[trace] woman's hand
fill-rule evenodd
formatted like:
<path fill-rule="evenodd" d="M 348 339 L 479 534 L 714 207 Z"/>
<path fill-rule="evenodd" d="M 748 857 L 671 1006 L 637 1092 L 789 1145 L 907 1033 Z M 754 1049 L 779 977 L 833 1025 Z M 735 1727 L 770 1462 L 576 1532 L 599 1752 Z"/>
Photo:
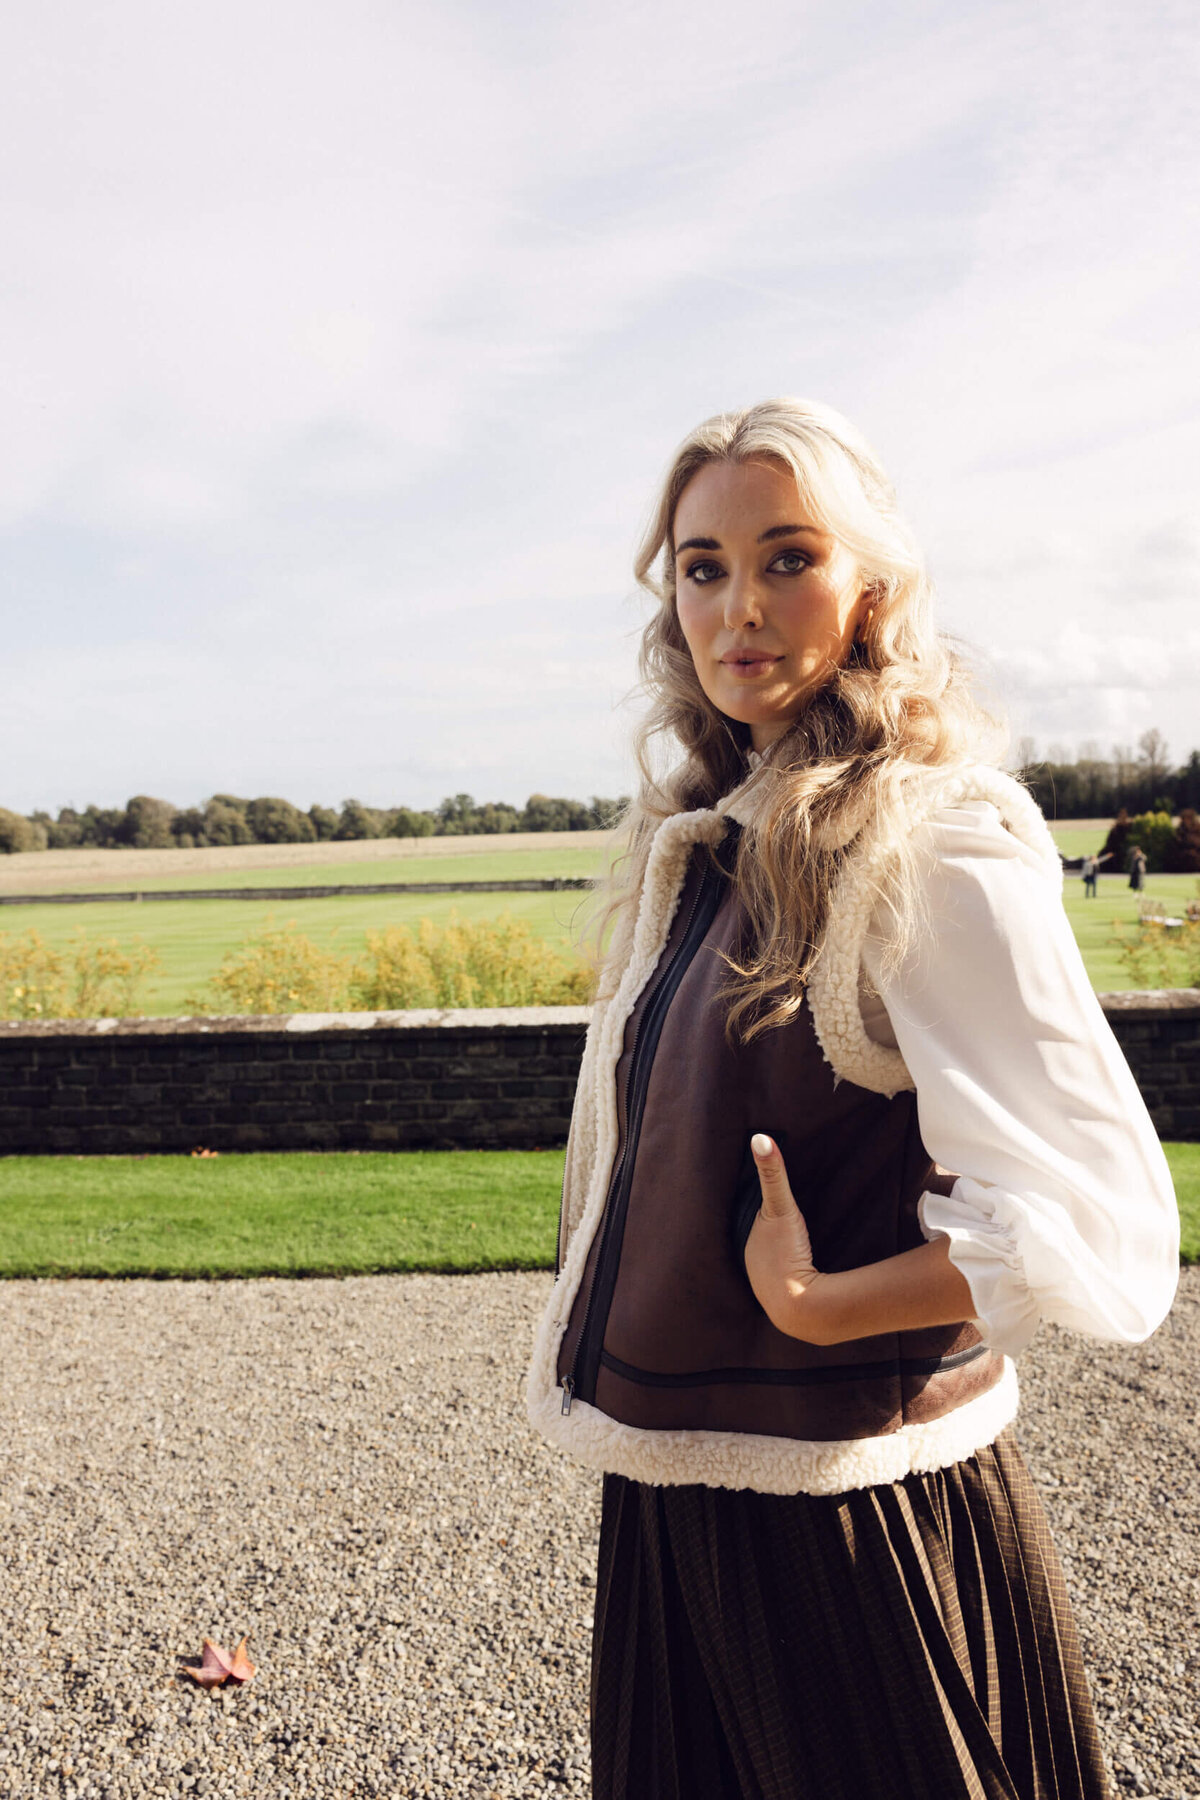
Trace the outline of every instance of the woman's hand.
<path fill-rule="evenodd" d="M 761 1204 L 745 1246 L 745 1265 L 753 1292 L 773 1325 L 785 1334 L 823 1347 L 859 1338 L 961 1322 L 974 1316 L 975 1306 L 967 1280 L 949 1260 L 950 1241 L 944 1235 L 872 1264 L 836 1273 L 816 1270 L 806 1223 L 794 1200 L 781 1153 L 769 1137 L 756 1133 L 751 1144 L 760 1181 Z"/>
<path fill-rule="evenodd" d="M 754 1294 L 773 1325 L 785 1334 L 815 1343 L 823 1342 L 812 1292 L 826 1277 L 815 1268 L 807 1225 L 793 1197 L 783 1158 L 777 1146 L 764 1134 L 755 1134 L 750 1143 L 760 1180 L 761 1204 L 745 1246 L 744 1263 Z"/>

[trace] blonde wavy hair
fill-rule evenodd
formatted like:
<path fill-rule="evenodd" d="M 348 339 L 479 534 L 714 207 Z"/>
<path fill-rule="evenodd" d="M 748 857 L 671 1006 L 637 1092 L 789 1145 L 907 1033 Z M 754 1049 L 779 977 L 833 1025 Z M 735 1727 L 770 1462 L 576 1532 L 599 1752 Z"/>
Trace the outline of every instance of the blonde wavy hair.
<path fill-rule="evenodd" d="M 724 716 L 703 692 L 678 620 L 673 535 L 675 512 L 685 487 L 705 464 L 768 461 L 793 473 L 806 519 L 838 538 L 855 556 L 871 610 L 844 667 L 833 666 L 784 735 L 771 747 L 752 778 L 758 801 L 739 841 L 733 874 L 746 926 L 727 989 L 729 1034 L 743 1041 L 791 1019 L 802 1004 L 806 978 L 819 949 L 830 897 L 847 849 L 868 822 L 895 845 L 888 888 L 893 924 L 888 958 L 898 961 L 911 939 L 922 904 L 906 827 L 906 789 L 914 776 L 974 761 L 998 761 L 1007 733 L 973 696 L 961 656 L 933 625 L 931 580 L 892 487 L 872 451 L 850 424 L 831 408 L 808 400 L 782 398 L 706 420 L 682 442 L 668 468 L 635 559 L 636 579 L 658 604 L 643 633 L 640 656 L 641 687 L 650 704 L 634 740 L 641 787 L 625 818 L 624 854 L 615 861 L 604 894 L 603 921 L 616 923 L 634 907 L 642 886 L 653 833 L 664 817 L 713 804 L 747 779 L 748 727 Z M 600 994 L 612 991 L 621 970 L 616 950 L 601 969 Z M 660 744 L 675 757 L 667 774 L 655 773 Z"/>

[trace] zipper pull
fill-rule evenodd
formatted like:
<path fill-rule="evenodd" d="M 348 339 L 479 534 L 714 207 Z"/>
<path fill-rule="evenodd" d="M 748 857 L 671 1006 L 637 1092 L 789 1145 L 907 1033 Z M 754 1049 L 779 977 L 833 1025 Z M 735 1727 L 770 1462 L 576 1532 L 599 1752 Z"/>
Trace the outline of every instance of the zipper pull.
<path fill-rule="evenodd" d="M 569 1374 L 562 1378 L 561 1385 L 564 1391 L 561 1411 L 563 1416 L 569 1415 L 573 1399 L 575 1384 L 573 1377 Z"/>

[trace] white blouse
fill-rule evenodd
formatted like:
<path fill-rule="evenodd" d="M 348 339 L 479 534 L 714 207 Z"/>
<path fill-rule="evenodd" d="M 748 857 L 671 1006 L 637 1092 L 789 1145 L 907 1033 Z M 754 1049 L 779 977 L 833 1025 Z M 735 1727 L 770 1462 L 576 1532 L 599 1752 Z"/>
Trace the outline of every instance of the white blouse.
<path fill-rule="evenodd" d="M 951 1260 L 968 1281 L 982 1332 L 992 1347 L 1015 1356 L 1044 1318 L 1103 1339 L 1136 1343 L 1150 1335 L 1168 1312 L 1178 1281 L 1179 1219 L 1167 1162 L 1131 1072 L 1091 987 L 1057 890 L 1033 853 L 1005 829 L 994 806 L 981 801 L 945 808 L 919 828 L 931 854 L 927 913 L 912 953 L 889 980 L 881 968 L 881 920 L 873 921 L 864 949 L 864 966 L 877 993 L 859 995 L 868 1036 L 899 1048 L 915 1084 L 922 1139 L 933 1160 L 959 1175 L 948 1197 L 926 1192 L 918 1212 L 926 1237 L 946 1236 Z"/>

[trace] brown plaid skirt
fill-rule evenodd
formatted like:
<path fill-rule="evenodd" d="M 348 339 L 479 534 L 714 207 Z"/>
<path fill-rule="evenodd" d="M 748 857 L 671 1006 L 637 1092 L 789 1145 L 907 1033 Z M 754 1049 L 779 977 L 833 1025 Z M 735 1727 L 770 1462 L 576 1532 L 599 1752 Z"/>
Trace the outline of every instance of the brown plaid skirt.
<path fill-rule="evenodd" d="M 1041 1505 L 1014 1439 L 1006 1432 L 988 1450 L 940 1472 L 835 1496 L 776 1496 L 698 1486 L 656 1487 L 605 1476 L 592 1671 L 593 1793 L 597 1800 L 1105 1800 L 1111 1795 L 1063 1576 Z"/>

